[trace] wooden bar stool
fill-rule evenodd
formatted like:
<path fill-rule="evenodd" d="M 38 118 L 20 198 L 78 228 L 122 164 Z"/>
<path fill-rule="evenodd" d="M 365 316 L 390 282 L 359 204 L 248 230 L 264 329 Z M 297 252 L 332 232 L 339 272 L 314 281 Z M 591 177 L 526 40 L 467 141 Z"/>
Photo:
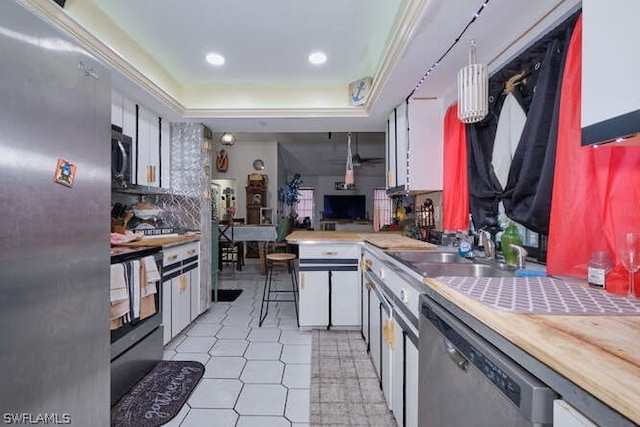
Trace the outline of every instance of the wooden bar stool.
<path fill-rule="evenodd" d="M 291 253 L 271 253 L 266 255 L 266 269 L 265 284 L 260 314 L 259 327 L 261 327 L 263 322 L 267 315 L 270 302 L 294 302 L 297 323 L 299 327 L 298 304 L 297 305 L 298 289 L 297 274 L 295 266 L 296 255 Z M 277 263 L 287 265 L 287 269 L 291 277 L 292 290 L 272 290 L 272 277 L 274 265 Z M 271 293 L 293 293 L 293 298 L 288 300 L 278 299 L 271 299 Z"/>

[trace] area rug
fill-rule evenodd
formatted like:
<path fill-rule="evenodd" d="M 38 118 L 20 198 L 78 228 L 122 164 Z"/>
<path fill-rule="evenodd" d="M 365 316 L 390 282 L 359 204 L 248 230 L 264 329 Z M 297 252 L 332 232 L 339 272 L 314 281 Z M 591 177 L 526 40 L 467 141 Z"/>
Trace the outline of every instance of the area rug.
<path fill-rule="evenodd" d="M 242 289 L 219 289 L 218 292 L 218 302 L 230 302 L 234 301 L 239 297 L 242 292 Z"/>
<path fill-rule="evenodd" d="M 201 363 L 194 361 L 161 361 L 139 382 L 111 408 L 111 427 L 155 427 L 163 425 L 176 416 L 204 374 L 205 368 Z"/>

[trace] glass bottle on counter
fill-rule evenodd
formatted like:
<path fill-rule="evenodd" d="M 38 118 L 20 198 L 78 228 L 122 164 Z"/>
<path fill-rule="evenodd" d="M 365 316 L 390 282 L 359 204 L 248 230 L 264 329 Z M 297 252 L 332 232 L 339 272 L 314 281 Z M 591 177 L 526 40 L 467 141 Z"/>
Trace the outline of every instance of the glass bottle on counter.
<path fill-rule="evenodd" d="M 502 251 L 507 264 L 514 265 L 518 265 L 518 256 L 516 252 L 510 245 L 514 244 L 522 246 L 522 239 L 519 234 L 517 227 L 515 223 L 510 221 L 500 239 Z"/>
<path fill-rule="evenodd" d="M 592 251 L 592 257 L 587 266 L 588 268 L 587 281 L 590 286 L 598 288 L 606 289 L 606 277 L 613 267 L 614 265 L 609 252 L 605 251 Z"/>

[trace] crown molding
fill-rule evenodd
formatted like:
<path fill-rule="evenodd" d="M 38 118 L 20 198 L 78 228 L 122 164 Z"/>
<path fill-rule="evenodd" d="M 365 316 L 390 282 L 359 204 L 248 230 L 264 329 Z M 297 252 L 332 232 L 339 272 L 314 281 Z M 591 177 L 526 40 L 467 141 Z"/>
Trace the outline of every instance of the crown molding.
<path fill-rule="evenodd" d="M 148 93 L 178 115 L 185 118 L 247 118 L 260 117 L 283 118 L 367 117 L 390 75 L 393 67 L 406 48 L 415 27 L 428 0 L 405 0 L 409 3 L 400 10 L 393 29 L 393 37 L 386 49 L 380 66 L 374 77 L 371 91 L 365 104 L 360 107 L 322 108 L 259 108 L 237 109 L 203 108 L 190 108 L 149 78 L 119 54 L 116 49 L 108 45 L 93 34 L 75 20 L 64 10 L 52 1 L 32 0 L 15 0 L 61 32 L 77 42 L 90 53 Z M 348 88 L 345 84 L 345 97 Z"/>
<path fill-rule="evenodd" d="M 421 17 L 426 5 L 429 0 L 408 0 L 409 4 L 404 9 L 402 15 L 398 18 L 399 23 L 394 26 L 393 38 L 389 44 L 383 57 L 382 63 L 373 79 L 373 82 L 369 96 L 364 106 L 367 111 L 370 111 L 385 85 L 395 65 L 407 47 L 417 23 Z"/>
<path fill-rule="evenodd" d="M 361 107 L 353 107 L 349 108 L 310 108 L 306 109 L 298 108 L 293 109 L 281 108 L 245 109 L 208 109 L 204 108 L 198 109 L 185 109 L 182 117 L 191 119 L 200 118 L 313 118 L 344 117 L 365 118 L 369 116 L 368 111 Z"/>
<path fill-rule="evenodd" d="M 103 42 L 76 21 L 60 7 L 52 1 L 32 0 L 16 0 L 16 1 L 61 32 L 77 42 L 90 53 L 108 66 L 117 71 L 160 101 L 171 110 L 180 115 L 185 111 L 185 106 L 173 96 L 144 75 L 140 71 L 127 61 L 114 49 Z"/>

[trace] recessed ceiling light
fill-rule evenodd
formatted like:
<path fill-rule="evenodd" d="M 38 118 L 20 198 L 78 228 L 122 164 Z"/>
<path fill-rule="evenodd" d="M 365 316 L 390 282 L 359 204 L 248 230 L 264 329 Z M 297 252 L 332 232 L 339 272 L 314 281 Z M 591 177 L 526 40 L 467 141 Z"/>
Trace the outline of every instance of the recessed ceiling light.
<path fill-rule="evenodd" d="M 222 55 L 215 53 L 210 53 L 206 55 L 206 61 L 213 65 L 217 66 L 221 66 L 225 63 L 225 59 Z"/>
<path fill-rule="evenodd" d="M 311 54 L 310 54 L 308 58 L 308 59 L 311 64 L 318 65 L 324 64 L 327 60 L 327 56 L 324 53 L 320 52 L 315 52 Z"/>

